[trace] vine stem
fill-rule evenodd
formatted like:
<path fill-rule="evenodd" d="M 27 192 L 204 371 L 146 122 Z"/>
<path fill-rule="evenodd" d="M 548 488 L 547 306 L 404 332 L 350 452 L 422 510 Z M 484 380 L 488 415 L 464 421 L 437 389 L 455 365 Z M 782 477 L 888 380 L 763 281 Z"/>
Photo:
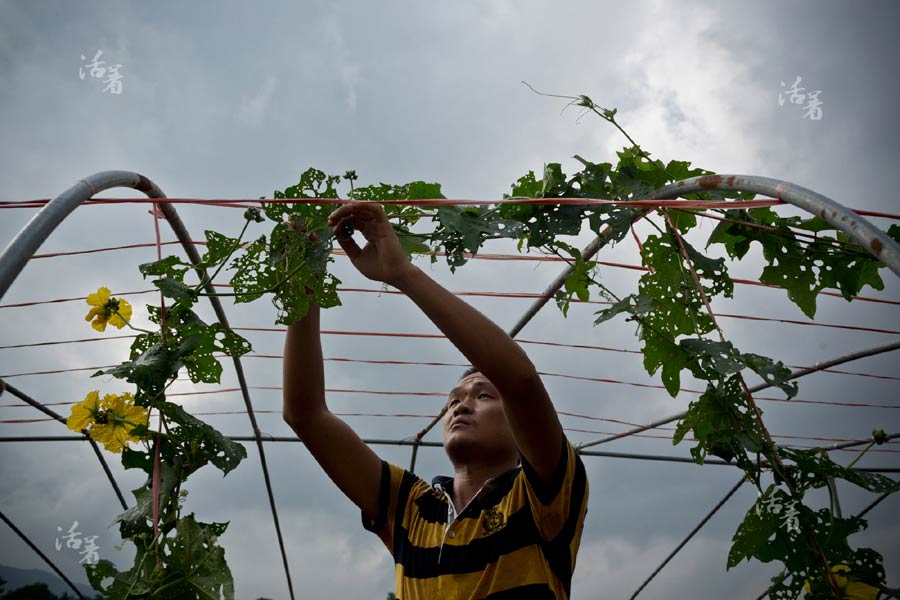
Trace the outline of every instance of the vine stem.
<path fill-rule="evenodd" d="M 131 593 L 131 591 L 138 580 L 140 576 L 144 561 L 149 553 L 149 551 L 145 551 L 144 556 L 142 557 L 135 574 L 135 577 L 132 581 L 130 585 L 123 598 L 123 600 L 127 600 Z M 153 542 L 155 545 L 158 534 L 154 538 Z M 149 543 L 148 548 L 149 550 Z"/>
<path fill-rule="evenodd" d="M 772 451 L 771 462 L 772 467 L 779 473 L 794 498 L 800 500 L 802 496 L 798 498 L 799 493 L 795 488 L 792 481 L 786 476 L 786 470 L 772 438 L 762 419 L 762 412 L 758 407 L 742 375 L 738 373 L 738 377 L 763 433 Z M 696 286 L 708 313 L 719 335 L 721 341 L 726 342 L 724 334 L 717 322 L 699 278 L 687 252 L 680 234 L 675 226 L 667 209 L 663 210 L 667 223 L 680 248 L 682 255 L 690 270 Z M 805 531 L 809 543 L 814 548 L 824 564 L 826 573 L 838 599 L 841 598 L 840 588 L 832 572 L 830 564 L 814 533 Z"/>
<path fill-rule="evenodd" d="M 612 299 L 618 302 L 622 300 L 604 285 L 598 281 L 588 272 L 586 276 L 590 282 L 594 283 L 601 291 L 601 295 L 606 294 L 608 299 Z M 556 246 L 546 246 L 557 256 L 567 263 L 571 267 L 575 267 L 575 259 L 569 258 L 561 254 Z M 589 263 L 594 261 L 585 261 Z"/>
<path fill-rule="evenodd" d="M 198 296 L 217 297 L 237 297 L 269 293 L 276 290 L 287 281 L 305 265 L 305 261 L 301 261 L 298 265 L 284 276 L 280 281 L 266 289 L 246 292 L 226 293 L 208 293 L 198 292 Z"/>
<path fill-rule="evenodd" d="M 114 314 L 122 319 L 129 328 L 136 331 L 152 335 L 155 332 L 141 328 L 132 325 L 128 319 L 127 319 L 117 311 Z"/>
<path fill-rule="evenodd" d="M 208 286 L 215 278 L 228 261 L 233 254 L 240 246 L 241 241 L 249 225 L 251 219 L 245 219 L 244 225 L 238 237 L 229 252 L 215 270 L 212 276 L 204 276 L 204 278 L 200 280 L 194 289 L 196 291 L 203 287 Z"/>
<path fill-rule="evenodd" d="M 874 440 L 868 444 L 854 459 L 846 468 L 849 469 L 853 467 L 872 446 L 878 443 Z"/>

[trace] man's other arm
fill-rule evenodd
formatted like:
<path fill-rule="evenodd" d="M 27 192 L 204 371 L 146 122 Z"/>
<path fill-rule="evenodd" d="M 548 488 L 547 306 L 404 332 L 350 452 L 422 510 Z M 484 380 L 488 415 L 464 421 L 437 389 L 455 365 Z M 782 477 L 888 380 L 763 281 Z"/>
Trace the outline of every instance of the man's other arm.
<path fill-rule="evenodd" d="M 344 494 L 366 514 L 374 518 L 377 514 L 382 470 L 380 459 L 347 424 L 329 411 L 325 401 L 324 369 L 320 337 L 320 308 L 312 303 L 306 317 L 289 326 L 285 343 L 283 367 L 283 417 L 303 442 L 319 464 Z"/>

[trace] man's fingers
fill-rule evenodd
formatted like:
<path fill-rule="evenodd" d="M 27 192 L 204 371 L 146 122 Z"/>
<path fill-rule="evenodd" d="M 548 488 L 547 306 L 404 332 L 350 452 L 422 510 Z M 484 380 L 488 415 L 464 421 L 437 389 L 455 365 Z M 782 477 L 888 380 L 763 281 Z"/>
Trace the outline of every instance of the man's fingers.
<path fill-rule="evenodd" d="M 329 217 L 328 225 L 333 225 L 343 219 L 350 218 L 356 228 L 361 229 L 362 222 L 368 222 L 382 220 L 386 220 L 386 216 L 383 209 L 380 204 L 373 202 L 352 202 L 342 206 L 333 212 Z"/>
<path fill-rule="evenodd" d="M 306 224 L 298 224 L 290 220 L 285 222 L 288 230 L 303 233 L 307 233 L 309 229 Z M 316 242 L 321 240 L 320 236 L 317 233 L 313 232 L 309 233 L 308 237 L 311 241 Z"/>
<path fill-rule="evenodd" d="M 352 262 L 361 253 L 361 249 L 351 235 L 347 237 L 337 237 L 337 241 Z"/>

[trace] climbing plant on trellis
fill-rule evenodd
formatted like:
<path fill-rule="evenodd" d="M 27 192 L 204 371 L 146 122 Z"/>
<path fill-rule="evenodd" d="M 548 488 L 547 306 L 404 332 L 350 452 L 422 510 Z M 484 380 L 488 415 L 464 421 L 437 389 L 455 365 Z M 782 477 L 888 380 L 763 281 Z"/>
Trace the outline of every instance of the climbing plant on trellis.
<path fill-rule="evenodd" d="M 149 313 L 156 330 L 138 329 L 128 360 L 95 374 L 117 377 L 134 386 L 135 393 L 115 396 L 93 392 L 73 410 L 67 424 L 118 454 L 125 468 L 145 471 L 148 481 L 134 492 L 136 503 L 117 517 L 121 534 L 137 548 L 134 566 L 121 572 L 109 560 L 85 567 L 93 587 L 114 598 L 233 598 L 233 581 L 219 540 L 227 524 L 202 522 L 181 512 L 182 483 L 191 474 L 210 463 L 226 475 L 246 457 L 246 449 L 166 398 L 167 389 L 182 371 L 195 383 L 218 383 L 223 370 L 217 356 L 241 357 L 251 350 L 250 343 L 229 327 L 218 299 L 225 296 L 240 304 L 268 297 L 277 309 L 276 323 L 289 324 L 304 316 L 312 302 L 326 308 L 339 305 L 338 280 L 329 270 L 334 236 L 353 234 L 326 225 L 335 204 L 352 200 L 382 203 L 406 252 L 443 256 L 452 270 L 463 267 L 490 239 L 516 240 L 520 250 L 537 250 L 570 263 L 552 294 L 563 315 L 572 303 L 600 296 L 611 305 L 595 313 L 595 326 L 623 317 L 635 325 L 648 375 L 659 373 L 666 390 L 676 397 L 683 372 L 707 383 L 705 391 L 677 421 L 674 443 L 693 435 L 692 458 L 701 464 L 713 457 L 735 464 L 760 494 L 734 535 L 727 567 L 752 559 L 784 565 L 767 593 L 773 598 L 796 598 L 805 587 L 809 598 L 841 598 L 849 586 L 889 593 L 880 555 L 873 549 L 851 547 L 847 537 L 867 526 L 861 517 L 842 518 L 829 508 L 815 510 L 803 501 L 808 492 L 839 478 L 876 493 L 893 494 L 900 486 L 888 477 L 839 465 L 822 450 L 781 447 L 772 440 L 753 395 L 761 387 L 777 387 L 789 399 L 797 395 L 797 375 L 776 359 L 742 351 L 725 338 L 709 305 L 716 298 L 732 298 L 734 287 L 725 259 L 711 257 L 685 239 L 702 217 L 719 220 L 706 245 L 719 245 L 732 260 L 744 259 L 758 242 L 765 265 L 758 281 L 781 288 L 810 319 L 815 316 L 817 295 L 835 289 L 849 302 L 866 286 L 883 290 L 880 270 L 886 265 L 900 275 L 899 226 L 882 233 L 848 210 L 798 186 L 758 177 L 717 175 L 680 160 L 662 163 L 628 137 L 630 144 L 617 153 L 617 163 L 594 163 L 576 155 L 583 170 L 567 176 L 559 163 L 549 163 L 539 177 L 531 171 L 519 179 L 502 201 L 493 203 L 446 201 L 437 183 L 356 186 L 354 170 L 339 176 L 309 168 L 296 184 L 245 210 L 243 227 L 235 238 L 216 231 L 206 231 L 205 253 L 163 257 L 139 267 L 166 299 Z M 640 220 L 654 231 L 640 243 L 644 273 L 630 294 L 608 288 L 595 274 L 593 255 L 606 244 L 623 240 Z M 146 192 L 173 226 L 180 223 L 161 191 L 145 178 L 119 171 L 91 177 L 59 198 L 73 205 L 103 188 L 126 184 Z M 130 305 L 103 288 L 87 297 L 94 328 L 132 327 Z M 14 240 L 0 264 L 4 292 L 43 237 L 32 232 Z M 781 216 L 771 208 L 785 200 L 814 211 L 810 218 Z M 571 100 L 617 127 L 615 114 L 581 95 Z M 205 296 L 213 301 L 220 322 L 207 324 L 198 316 L 194 306 Z M 569 242 L 587 226 L 598 238 L 582 251 Z M 274 223 L 269 233 L 246 240 L 251 223 Z M 742 374 L 750 370 L 764 380 L 763 386 L 749 387 Z M 869 448 L 896 436 L 875 429 Z M 158 414 L 161 431 L 148 430 L 149 412 Z M 262 447 L 249 398 L 245 396 L 261 455 Z M 226 275 L 232 291 L 224 292 L 213 284 Z M 46 209 L 58 222 L 66 213 L 50 204 Z M 776 199 L 755 199 L 760 192 Z"/>

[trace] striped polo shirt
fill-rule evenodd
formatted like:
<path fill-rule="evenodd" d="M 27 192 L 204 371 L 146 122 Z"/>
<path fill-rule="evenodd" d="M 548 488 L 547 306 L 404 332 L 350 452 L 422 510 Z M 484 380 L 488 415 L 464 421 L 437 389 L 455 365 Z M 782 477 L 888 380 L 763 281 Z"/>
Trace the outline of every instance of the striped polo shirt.
<path fill-rule="evenodd" d="M 567 600 L 587 508 L 588 484 L 583 463 L 566 438 L 559 464 L 549 484 L 544 484 L 522 456 L 521 465 L 487 482 L 465 508 L 453 518 L 447 490 L 452 490 L 452 478 L 437 477 L 431 485 L 403 468 L 383 461 L 378 514 L 374 519 L 362 514 L 364 528 L 377 534 L 394 557 L 396 577 L 396 597 L 402 600 Z"/>

